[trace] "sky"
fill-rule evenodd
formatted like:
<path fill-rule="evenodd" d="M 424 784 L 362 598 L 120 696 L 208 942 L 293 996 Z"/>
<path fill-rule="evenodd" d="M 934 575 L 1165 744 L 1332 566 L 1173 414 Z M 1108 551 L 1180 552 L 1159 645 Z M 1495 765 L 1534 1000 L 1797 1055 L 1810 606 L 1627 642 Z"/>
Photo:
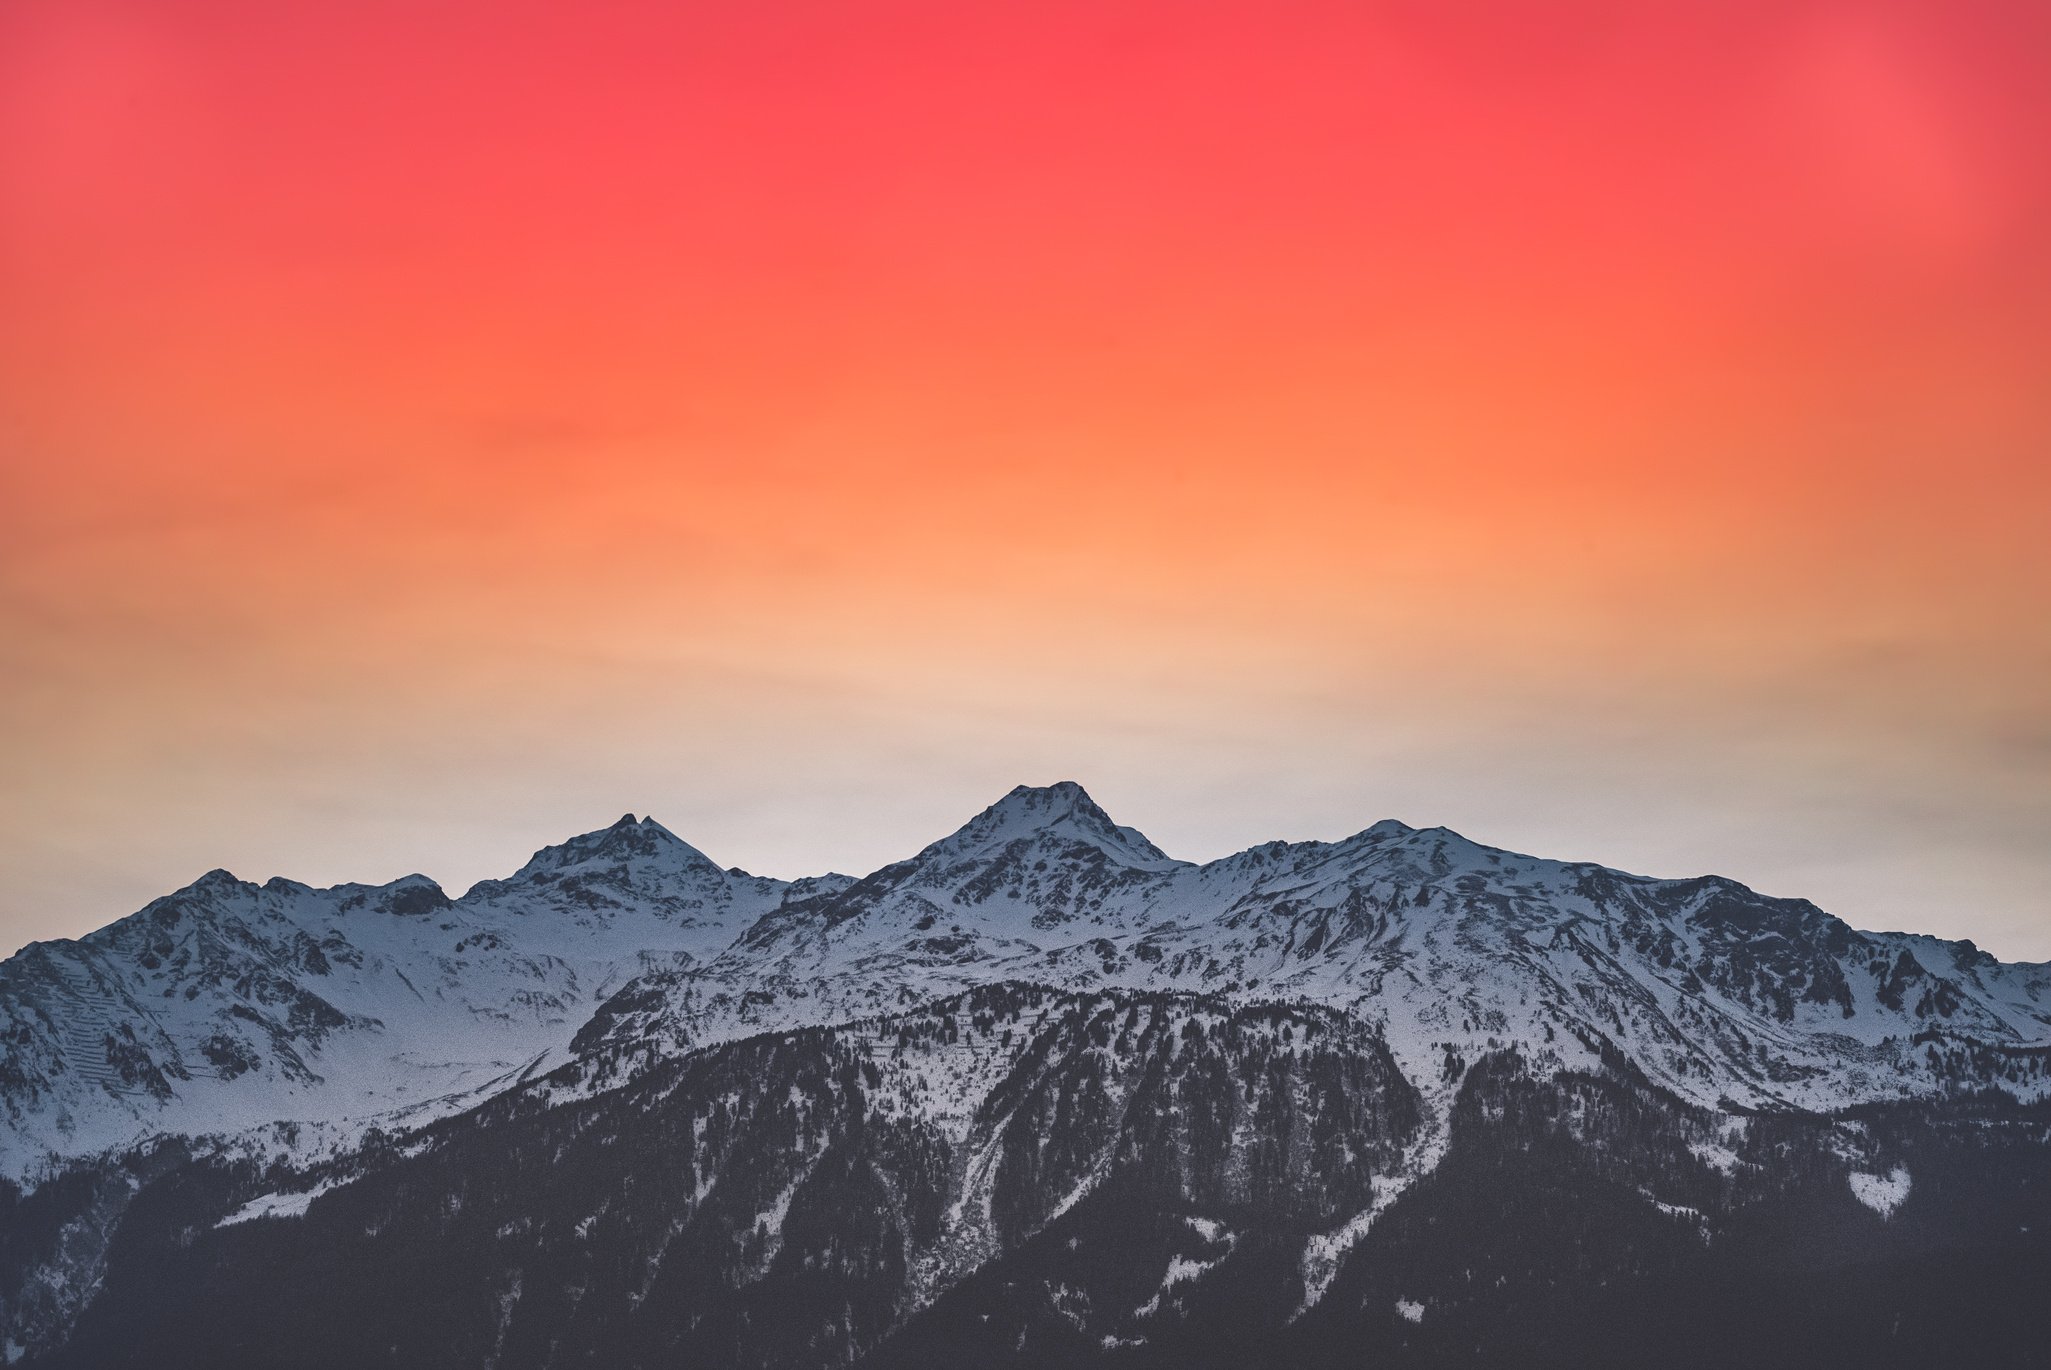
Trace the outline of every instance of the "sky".
<path fill-rule="evenodd" d="M 0 949 L 92 929 L 213 868 L 326 883 L 426 872 L 454 891 L 626 811 L 652 814 L 720 862 L 780 876 L 872 869 L 946 833 L 1015 784 L 1074 779 L 1173 854 L 1202 860 L 1274 838 L 1339 838 L 1390 815 L 1514 849 L 1668 876 L 1716 871 L 1874 927 L 1969 937 L 2006 958 L 2051 959 L 2051 14 L 2042 0 L 1356 0 L 544 4 L 505 0 L 6 0 L 0 7 Z"/>

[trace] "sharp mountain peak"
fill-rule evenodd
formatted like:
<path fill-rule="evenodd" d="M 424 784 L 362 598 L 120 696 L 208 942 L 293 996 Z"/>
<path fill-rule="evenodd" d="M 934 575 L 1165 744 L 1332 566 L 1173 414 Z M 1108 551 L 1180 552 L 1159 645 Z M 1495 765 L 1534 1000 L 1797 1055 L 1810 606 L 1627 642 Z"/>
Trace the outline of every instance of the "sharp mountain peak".
<path fill-rule="evenodd" d="M 595 861 L 619 862 L 641 860 L 655 860 L 682 868 L 715 871 L 720 869 L 702 852 L 682 839 L 651 817 L 638 817 L 630 811 L 609 826 L 587 832 L 537 851 L 512 879 L 543 872 L 553 872 Z"/>
<path fill-rule="evenodd" d="M 1186 865 L 1169 857 L 1136 829 L 1119 825 L 1078 783 L 1066 780 L 1043 786 L 1018 785 L 949 836 L 927 847 L 922 855 L 959 857 L 1002 848 L 1018 841 L 1048 838 L 1085 842 L 1126 863 L 1145 866 Z"/>

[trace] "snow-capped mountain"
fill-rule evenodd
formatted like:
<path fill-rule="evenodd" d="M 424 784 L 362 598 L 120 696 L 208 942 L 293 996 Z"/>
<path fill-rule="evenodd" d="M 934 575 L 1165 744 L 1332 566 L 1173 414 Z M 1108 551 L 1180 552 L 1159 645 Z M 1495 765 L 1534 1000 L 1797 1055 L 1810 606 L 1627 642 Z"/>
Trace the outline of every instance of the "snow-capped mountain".
<path fill-rule="evenodd" d="M 1969 1346 L 1976 1364 L 2028 1364 L 2005 1291 L 2051 1274 L 2051 966 L 2003 964 L 1967 943 L 1855 930 L 1804 901 L 1766 898 L 1725 879 L 1657 880 L 1493 850 L 1446 831 L 1382 821 L 1341 842 L 1271 843 L 1202 865 L 1173 859 L 1068 783 L 1013 791 L 949 836 L 868 876 L 777 881 L 725 870 L 647 818 L 577 837 L 455 900 L 419 875 L 379 887 L 244 883 L 218 871 L 79 941 L 35 944 L 1 966 L 0 1351 L 67 1364 L 329 1364 L 1136 1365 L 1499 1364 L 1915 1364 Z M 1832 1273 L 1860 1259 L 1884 1262 L 1893 1328 L 1867 1326 L 1872 1290 Z"/>
<path fill-rule="evenodd" d="M 0 1074 L 0 1171 L 20 1173 L 55 1155 L 78 1155 L 162 1132 L 230 1132 L 278 1120 L 320 1124 L 434 1107 L 490 1092 L 562 1053 L 598 1003 L 629 977 L 710 957 L 780 901 L 840 887 L 836 877 L 794 884 L 723 870 L 655 822 L 627 816 L 611 827 L 541 851 L 507 880 L 481 882 L 458 901 L 418 874 L 384 885 L 317 889 L 279 878 L 257 886 L 219 870 L 78 941 L 35 943 L 0 965 L 0 1029 L 8 1046 Z"/>
<path fill-rule="evenodd" d="M 1197 991 L 1248 1001 L 1310 1001 L 1374 1022 L 1414 1076 L 1451 1050 L 1469 1057 L 1511 1043 L 1558 1064 L 1586 1065 L 1613 1051 L 1682 1096 L 1706 1104 L 1821 1109 L 1949 1091 L 1964 1080 L 2034 1098 L 2051 1089 L 2042 1049 L 2051 1046 L 2051 965 L 2007 965 L 1967 944 L 1911 935 L 1860 933 L 1803 901 L 1766 898 L 1723 878 L 1665 881 L 1494 851 L 1449 832 L 1383 821 L 1342 842 L 1271 843 L 1201 866 L 1171 860 L 1134 830 L 1117 826 L 1076 784 L 1016 790 L 951 836 L 850 886 L 784 901 L 717 957 L 646 975 L 600 1012 L 582 1045 L 710 1042 L 751 1030 L 857 1018 L 975 985 L 1027 980 L 1070 987 Z"/>
<path fill-rule="evenodd" d="M 456 1105 L 580 1052 L 677 1050 L 759 1031 L 860 1018 L 979 985 L 1016 981 L 1322 1003 L 1375 1024 L 1414 1076 L 1450 1051 L 1470 1056 L 1510 1042 L 1561 1066 L 1619 1053 L 1659 1083 L 1701 1104 L 1828 1109 L 1983 1085 L 2033 1099 L 2051 1087 L 2051 966 L 2006 965 L 1962 942 L 1856 931 L 1803 901 L 1769 899 L 1718 877 L 1669 882 L 1490 850 L 1450 832 L 1383 821 L 1342 842 L 1269 843 L 1202 866 L 1175 860 L 1104 813 L 1077 784 L 1017 788 L 954 833 L 866 877 L 780 881 L 722 869 L 653 820 L 631 817 L 537 853 L 520 871 L 451 900 L 428 878 L 320 890 L 277 878 L 259 887 L 218 871 L 77 942 L 36 943 L 0 966 L 0 1023 L 7 1045 L 0 1095 L 8 1125 L 0 1165 L 12 1171 L 165 1131 L 230 1132 L 278 1120 L 322 1124 Z"/>

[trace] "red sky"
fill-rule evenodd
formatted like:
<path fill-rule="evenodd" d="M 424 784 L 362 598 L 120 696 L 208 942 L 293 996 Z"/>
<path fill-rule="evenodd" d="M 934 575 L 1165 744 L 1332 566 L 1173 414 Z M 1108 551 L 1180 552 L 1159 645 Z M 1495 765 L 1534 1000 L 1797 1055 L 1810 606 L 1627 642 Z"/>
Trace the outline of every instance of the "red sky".
<path fill-rule="evenodd" d="M 786 875 L 900 857 L 1017 782 L 1071 777 L 1178 854 L 1205 857 L 1273 836 L 1340 836 L 1388 814 L 1520 848 L 1679 875 L 1712 868 L 1875 925 L 1968 935 L 2009 956 L 2051 949 L 2051 9 L 2038 1 L 1420 0 L 1334 4 L 592 4 L 11 0 L 0 12 L 0 943 L 82 932 L 213 866 L 326 881 L 425 871 L 458 888 L 565 834 L 649 809 L 718 859 Z"/>

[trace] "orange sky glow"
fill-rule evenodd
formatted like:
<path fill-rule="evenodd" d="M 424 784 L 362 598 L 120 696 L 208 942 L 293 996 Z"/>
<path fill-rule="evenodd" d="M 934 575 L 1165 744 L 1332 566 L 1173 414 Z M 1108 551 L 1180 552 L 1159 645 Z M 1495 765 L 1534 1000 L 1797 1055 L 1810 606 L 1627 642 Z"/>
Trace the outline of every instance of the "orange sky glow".
<path fill-rule="evenodd" d="M 1391 815 L 1519 849 L 1671 875 L 1716 870 L 1868 925 L 1972 937 L 2003 956 L 2051 959 L 2051 10 L 2039 0 L 1363 0 L 1359 3 L 484 3 L 12 0 L 0 15 L 0 944 L 81 933 L 214 866 L 323 882 L 426 871 L 456 890 L 567 834 L 648 810 L 717 859 L 777 875 L 867 869 L 907 854 L 1017 783 L 1072 778 L 1175 854 L 1201 859 L 1274 837 L 1337 837 Z"/>

